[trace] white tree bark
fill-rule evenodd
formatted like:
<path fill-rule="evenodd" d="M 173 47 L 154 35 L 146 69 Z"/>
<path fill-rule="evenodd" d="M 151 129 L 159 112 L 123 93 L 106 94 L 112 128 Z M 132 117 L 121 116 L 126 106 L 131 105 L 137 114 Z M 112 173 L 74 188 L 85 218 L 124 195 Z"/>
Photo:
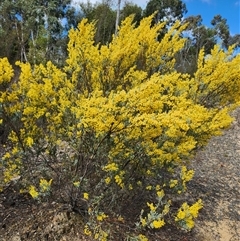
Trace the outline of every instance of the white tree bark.
<path fill-rule="evenodd" d="M 118 30 L 119 23 L 120 17 L 120 10 L 121 0 L 118 0 L 117 7 L 117 14 L 116 18 L 115 31 L 115 36 L 117 34 Z"/>

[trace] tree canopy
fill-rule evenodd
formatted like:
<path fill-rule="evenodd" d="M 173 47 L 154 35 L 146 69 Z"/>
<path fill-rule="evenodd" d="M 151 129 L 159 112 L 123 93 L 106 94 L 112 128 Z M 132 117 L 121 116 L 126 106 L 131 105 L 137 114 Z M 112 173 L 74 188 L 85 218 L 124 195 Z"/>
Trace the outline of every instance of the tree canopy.
<path fill-rule="evenodd" d="M 81 2 L 78 7 L 72 5 L 70 0 L 54 1 L 12 1 L 2 0 L 0 4 L 0 57 L 7 57 L 12 65 L 18 60 L 34 64 L 45 63 L 49 60 L 58 66 L 63 66 L 67 56 L 68 31 L 72 28 L 77 28 L 77 24 L 82 18 L 86 18 L 90 21 L 95 21 L 96 27 L 96 33 L 94 37 L 95 44 L 105 44 L 110 43 L 114 34 L 116 34 L 116 21 L 117 15 L 116 6 L 113 5 L 113 1 L 104 1 L 93 4 L 89 1 L 86 3 Z M 185 17 L 187 10 L 186 4 L 180 0 L 167 1 L 163 0 L 149 0 L 145 9 L 143 9 L 136 4 L 126 1 L 124 2 L 120 1 L 120 5 L 119 18 L 120 22 L 132 14 L 134 15 L 134 21 L 138 26 L 143 17 L 156 13 L 152 23 L 153 25 L 159 22 L 166 22 L 165 31 L 161 31 L 161 35 L 157 37 L 159 40 L 163 38 L 167 31 L 168 26 L 172 25 L 178 20 L 183 24 L 187 22 L 188 26 L 183 36 L 188 35 L 188 40 L 184 48 L 178 56 L 175 67 L 178 71 L 193 74 L 197 67 L 197 57 L 201 48 L 205 47 L 205 55 L 209 54 L 215 44 L 220 43 L 225 49 L 234 44 L 238 47 L 240 46 L 240 40 L 239 33 L 233 36 L 230 34 L 229 27 L 226 20 L 219 15 L 213 16 L 212 22 L 212 27 L 207 27 L 202 24 L 201 16 L 195 16 Z"/>
<path fill-rule="evenodd" d="M 46 62 L 50 60 L 57 64 L 61 65 L 65 59 L 66 53 L 64 46 L 67 42 L 67 32 L 74 22 L 73 19 L 78 18 L 75 10 L 70 6 L 71 0 L 51 1 L 43 1 L 28 0 L 12 1 L 4 0 L 0 2 L 0 16 L 1 14 L 0 23 L 1 29 L 0 34 L 1 40 L 0 57 L 8 57 L 11 63 L 13 63 L 18 60 L 31 63 L 33 64 Z M 65 24 L 62 23 L 63 19 Z"/>

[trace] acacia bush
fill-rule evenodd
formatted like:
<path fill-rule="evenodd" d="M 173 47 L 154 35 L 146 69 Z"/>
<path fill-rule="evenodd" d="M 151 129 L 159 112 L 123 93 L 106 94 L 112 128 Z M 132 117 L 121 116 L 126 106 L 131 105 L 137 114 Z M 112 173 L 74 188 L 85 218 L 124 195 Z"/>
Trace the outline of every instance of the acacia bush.
<path fill-rule="evenodd" d="M 148 240 L 147 236 L 143 234 L 145 229 L 158 229 L 168 223 L 189 230 L 193 228 L 195 219 L 203 205 L 201 200 L 188 204 L 186 199 L 183 203 L 176 202 L 187 190 L 187 183 L 193 178 L 194 170 L 189 170 L 188 166 L 197 149 L 205 145 L 212 136 L 219 135 L 229 126 L 232 120 L 229 114 L 239 104 L 240 92 L 240 72 L 239 67 L 240 55 L 233 55 L 233 47 L 225 51 L 216 45 L 211 54 L 204 57 L 204 50 L 200 51 L 197 70 L 193 77 L 179 73 L 174 69 L 176 53 L 184 46 L 185 39 L 180 36 L 186 26 L 177 21 L 160 42 L 156 38 L 164 27 L 164 22 L 151 27 L 152 16 L 143 19 L 137 28 L 132 22 L 133 17 L 126 18 L 122 23 L 117 34 L 109 45 L 94 45 L 95 25 L 85 19 L 80 22 L 77 29 L 69 31 L 68 55 L 64 68 L 59 69 L 50 62 L 45 65 L 32 66 L 27 63 L 16 63 L 22 70 L 18 81 L 12 82 L 13 70 L 6 58 L 0 59 L 0 83 L 1 87 L 0 98 L 1 107 L 0 111 L 2 123 L 8 123 L 9 135 L 6 151 L 1 160 L 2 177 L 0 181 L 2 190 L 12 179 L 18 182 L 19 191 L 30 193 L 33 198 L 44 201 L 50 198 L 71 204 L 72 210 L 84 216 L 85 224 L 84 232 L 97 240 L 112 240 L 118 232 L 111 232 L 111 221 L 116 220 L 120 223 L 130 219 L 135 231 L 126 235 L 126 240 Z"/>

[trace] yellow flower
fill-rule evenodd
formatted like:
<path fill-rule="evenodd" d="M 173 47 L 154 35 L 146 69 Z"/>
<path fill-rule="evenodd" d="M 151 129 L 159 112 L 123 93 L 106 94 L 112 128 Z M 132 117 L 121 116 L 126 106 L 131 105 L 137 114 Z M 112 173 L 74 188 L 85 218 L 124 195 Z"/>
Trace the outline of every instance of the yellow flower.
<path fill-rule="evenodd" d="M 150 175 L 153 173 L 149 170 L 147 170 L 147 174 Z"/>
<path fill-rule="evenodd" d="M 176 221 L 184 219 L 186 216 L 186 212 L 182 210 L 180 210 L 177 215 L 177 218 L 175 219 Z"/>
<path fill-rule="evenodd" d="M 118 169 L 118 165 L 115 163 L 111 163 L 107 165 L 102 169 L 107 172 L 112 171 L 117 171 Z"/>
<path fill-rule="evenodd" d="M 120 214 L 117 219 L 119 220 L 117 221 L 124 222 L 124 219 Z"/>
<path fill-rule="evenodd" d="M 8 152 L 7 151 L 3 157 L 3 159 L 7 159 L 11 157 L 11 154 Z"/>
<path fill-rule="evenodd" d="M 21 193 L 25 193 L 27 191 L 23 189 L 20 189 L 19 192 Z"/>
<path fill-rule="evenodd" d="M 188 229 L 192 229 L 194 226 L 194 222 L 192 218 L 193 217 L 187 217 L 189 218 L 185 218 L 184 220 Z"/>
<path fill-rule="evenodd" d="M 156 229 L 163 227 L 161 226 L 164 226 L 165 223 L 164 220 L 154 220 L 152 223 L 153 228 L 157 228 Z"/>
<path fill-rule="evenodd" d="M 87 200 L 89 199 L 89 194 L 85 192 L 84 194 L 83 192 L 83 198 Z"/>
<path fill-rule="evenodd" d="M 39 184 L 41 192 L 46 192 L 50 190 L 51 182 L 52 184 L 52 179 L 51 179 L 48 181 L 44 179 L 40 179 L 40 184 Z"/>
<path fill-rule="evenodd" d="M 102 212 L 103 213 L 99 213 L 97 216 L 97 220 L 99 221 L 102 221 L 108 217 L 108 215 L 106 215 L 106 214 Z"/>
<path fill-rule="evenodd" d="M 188 182 L 189 181 L 193 178 L 194 174 L 194 170 L 187 170 L 186 166 L 183 166 L 182 169 L 181 174 L 181 178 L 184 182 Z"/>
<path fill-rule="evenodd" d="M 192 220 L 198 216 L 198 211 L 203 207 L 201 199 L 200 200 L 191 206 L 189 206 L 186 202 L 182 204 L 181 208 L 179 209 L 176 218 L 175 216 L 175 221 L 182 221 L 184 222 L 187 229 L 192 229 L 194 226 L 194 220 Z"/>
<path fill-rule="evenodd" d="M 153 203 L 148 203 L 147 201 L 147 204 L 151 211 L 155 211 L 157 207 L 155 207 Z"/>
<path fill-rule="evenodd" d="M 110 177 L 106 177 L 108 178 L 105 178 L 105 183 L 108 184 L 111 182 L 111 178 Z"/>
<path fill-rule="evenodd" d="M 166 215 L 169 211 L 170 207 L 170 203 L 168 203 L 164 206 L 163 213 L 162 211 L 163 215 Z"/>
<path fill-rule="evenodd" d="M 122 189 L 124 186 L 123 181 L 121 176 L 120 175 L 116 175 L 115 177 L 115 181 Z"/>
<path fill-rule="evenodd" d="M 91 231 L 90 231 L 88 226 L 86 225 L 85 224 L 84 230 L 84 234 L 87 234 L 85 235 L 90 236 L 91 235 Z"/>
<path fill-rule="evenodd" d="M 33 138 L 29 137 L 28 137 L 26 141 L 26 145 L 29 147 L 31 147 L 33 144 L 34 143 Z"/>
<path fill-rule="evenodd" d="M 78 188 L 80 185 L 80 181 L 75 181 L 77 182 L 73 182 L 73 185 Z"/>
<path fill-rule="evenodd" d="M 35 199 L 38 198 L 39 193 L 37 191 L 35 187 L 36 186 L 31 185 L 29 188 L 29 193 L 32 197 L 33 198 Z"/>
<path fill-rule="evenodd" d="M 139 234 L 138 236 L 138 240 L 141 241 L 148 241 L 148 239 L 145 235 Z"/>
<path fill-rule="evenodd" d="M 178 180 L 175 180 L 171 179 L 169 185 L 170 189 L 171 188 L 175 187 L 178 183 Z"/>
<path fill-rule="evenodd" d="M 164 191 L 165 190 L 160 190 L 162 191 L 157 191 L 157 195 L 159 198 L 163 198 L 165 194 Z"/>
<path fill-rule="evenodd" d="M 100 235 L 100 236 L 101 239 L 99 240 L 103 241 L 107 241 L 108 233 L 101 229 L 100 229 L 99 233 Z"/>
<path fill-rule="evenodd" d="M 198 216 L 199 211 L 203 206 L 201 198 L 200 200 L 197 201 L 199 202 L 197 202 L 191 206 L 190 206 L 189 210 L 192 216 L 195 218 Z"/>
<path fill-rule="evenodd" d="M 147 224 L 146 218 L 141 218 L 140 221 L 143 227 L 145 227 Z"/>
<path fill-rule="evenodd" d="M 99 233 L 97 233 L 94 235 L 94 239 L 97 240 L 99 237 Z"/>
<path fill-rule="evenodd" d="M 14 147 L 12 151 L 12 154 L 17 154 L 19 151 L 17 147 Z"/>

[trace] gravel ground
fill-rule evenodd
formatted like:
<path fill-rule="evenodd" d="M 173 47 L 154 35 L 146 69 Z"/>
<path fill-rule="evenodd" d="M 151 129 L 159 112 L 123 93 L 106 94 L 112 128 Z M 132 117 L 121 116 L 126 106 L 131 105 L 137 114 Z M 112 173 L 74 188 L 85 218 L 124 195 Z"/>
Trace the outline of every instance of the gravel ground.
<path fill-rule="evenodd" d="M 195 171 L 195 177 L 191 184 L 194 196 L 200 196 L 204 202 L 204 208 L 197 222 L 196 229 L 195 231 L 199 237 L 199 241 L 240 241 L 240 108 L 234 114 L 236 119 L 232 125 L 231 128 L 224 132 L 224 135 L 218 137 L 214 137 L 207 146 L 203 150 L 199 152 L 192 164 Z"/>

